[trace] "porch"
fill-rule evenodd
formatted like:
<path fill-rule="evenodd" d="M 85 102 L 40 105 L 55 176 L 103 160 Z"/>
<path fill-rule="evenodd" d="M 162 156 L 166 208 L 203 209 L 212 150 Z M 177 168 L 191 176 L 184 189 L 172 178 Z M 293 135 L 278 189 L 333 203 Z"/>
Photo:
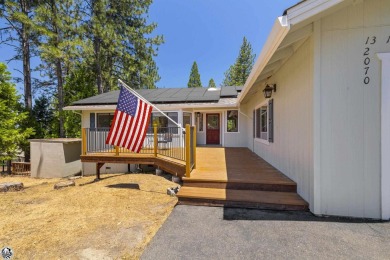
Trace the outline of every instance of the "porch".
<path fill-rule="evenodd" d="M 155 127 L 152 132 L 150 129 L 140 154 L 136 154 L 122 148 L 108 146 L 103 143 L 108 131 L 92 131 L 88 129 L 83 129 L 83 153 L 80 161 L 96 163 L 96 178 L 100 179 L 100 168 L 106 163 L 145 164 L 154 165 L 173 175 L 181 177 L 183 181 L 183 185 L 177 195 L 180 204 L 238 207 L 287 210 L 308 210 L 308 203 L 297 194 L 297 184 L 247 148 L 201 147 L 196 147 L 196 129 L 187 125 L 184 133 L 175 128 L 159 129 Z M 166 142 L 166 136 L 170 136 L 169 142 Z"/>

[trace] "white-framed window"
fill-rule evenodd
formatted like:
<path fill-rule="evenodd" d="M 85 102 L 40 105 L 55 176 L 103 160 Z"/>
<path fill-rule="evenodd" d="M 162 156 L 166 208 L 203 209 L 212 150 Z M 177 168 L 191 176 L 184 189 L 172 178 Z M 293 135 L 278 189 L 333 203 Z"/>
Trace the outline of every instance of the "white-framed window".
<path fill-rule="evenodd" d="M 114 113 L 97 113 L 96 116 L 97 128 L 110 128 L 112 122 L 114 117 Z"/>
<path fill-rule="evenodd" d="M 253 121 L 254 129 L 254 137 L 257 139 L 266 143 L 273 142 L 274 138 L 273 137 L 273 106 L 274 104 L 273 99 L 270 99 L 256 107 L 253 114 L 254 116 Z"/>
<path fill-rule="evenodd" d="M 238 132 L 239 130 L 239 125 L 238 110 L 227 110 L 227 115 L 226 120 L 227 124 L 226 129 L 227 132 Z"/>
<path fill-rule="evenodd" d="M 149 130 L 149 131 L 153 131 L 151 130 L 154 124 L 156 124 L 158 128 L 158 131 L 163 133 L 167 131 L 169 127 L 178 127 L 173 122 L 166 117 L 166 116 L 159 112 L 152 112 L 150 121 Z M 178 112 L 164 112 L 164 113 L 177 123 L 178 123 Z M 177 133 L 179 129 L 175 128 L 173 130 L 172 128 L 172 133 Z"/>
<path fill-rule="evenodd" d="M 183 126 L 184 128 L 187 124 L 192 125 L 192 113 L 188 112 L 183 112 Z"/>
<path fill-rule="evenodd" d="M 199 112 L 195 112 L 196 120 L 196 127 L 198 132 L 202 132 L 204 131 L 203 126 L 203 113 Z"/>

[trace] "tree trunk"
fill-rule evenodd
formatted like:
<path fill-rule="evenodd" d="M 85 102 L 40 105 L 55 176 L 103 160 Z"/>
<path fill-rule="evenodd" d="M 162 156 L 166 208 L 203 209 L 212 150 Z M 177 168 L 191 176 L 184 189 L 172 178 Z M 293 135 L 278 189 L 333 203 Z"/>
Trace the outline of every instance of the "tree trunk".
<path fill-rule="evenodd" d="M 56 68 L 57 84 L 58 100 L 59 120 L 59 136 L 60 138 L 64 138 L 65 137 L 64 124 L 63 109 L 64 105 L 63 88 L 62 66 L 60 59 L 57 59 L 55 64 Z"/>
<path fill-rule="evenodd" d="M 101 66 L 100 61 L 100 38 L 95 36 L 94 39 L 94 47 L 95 57 L 96 67 L 95 65 L 96 73 L 96 81 L 97 85 L 98 93 L 101 94 L 104 92 L 102 83 L 103 83 Z"/>
<path fill-rule="evenodd" d="M 59 135 L 60 139 L 65 137 L 64 124 L 64 118 L 63 111 L 64 103 L 64 99 L 63 92 L 64 94 L 63 85 L 63 72 L 61 60 L 62 59 L 56 58 L 54 62 L 55 68 L 56 68 L 57 86 L 58 103 L 59 121 Z M 55 20 L 54 19 L 53 26 L 54 31 L 56 34 L 54 45 L 57 49 L 59 47 L 58 46 L 61 42 L 61 37 L 60 32 Z M 57 15 L 57 9 L 55 0 L 51 0 L 52 10 L 54 17 L 58 16 Z"/>
<path fill-rule="evenodd" d="M 24 89 L 24 99 L 25 107 L 31 114 L 32 108 L 32 101 L 31 80 L 30 57 L 30 43 L 29 34 L 27 26 L 23 23 L 22 22 L 21 39 L 23 62 Z M 21 11 L 27 16 L 28 16 L 28 9 L 27 0 L 20 0 Z"/>
<path fill-rule="evenodd" d="M 32 92 L 31 79 L 30 56 L 30 34 L 26 24 L 22 22 L 21 31 L 21 46 L 22 50 L 23 68 L 24 93 L 24 104 L 26 109 L 29 113 L 30 118 L 32 115 Z M 20 0 L 20 5 L 22 13 L 28 16 L 28 11 L 29 7 L 28 4 L 28 0 Z M 30 146 L 24 147 L 25 161 L 28 162 L 30 161 Z"/>

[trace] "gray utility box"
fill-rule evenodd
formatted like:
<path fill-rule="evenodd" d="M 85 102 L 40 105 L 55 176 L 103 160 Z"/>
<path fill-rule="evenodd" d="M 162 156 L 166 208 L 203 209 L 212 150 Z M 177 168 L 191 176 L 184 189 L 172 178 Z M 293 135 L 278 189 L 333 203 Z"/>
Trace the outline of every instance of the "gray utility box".
<path fill-rule="evenodd" d="M 80 157 L 81 153 L 81 139 L 77 138 L 59 138 L 55 139 L 30 139 L 31 157 L 31 177 L 40 178 L 60 178 L 74 175 L 80 173 L 82 168 Z"/>

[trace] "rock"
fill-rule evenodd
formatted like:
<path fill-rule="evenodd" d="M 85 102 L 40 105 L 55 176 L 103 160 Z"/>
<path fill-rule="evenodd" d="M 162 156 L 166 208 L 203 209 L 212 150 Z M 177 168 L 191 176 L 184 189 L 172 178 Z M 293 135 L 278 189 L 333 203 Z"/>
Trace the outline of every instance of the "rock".
<path fill-rule="evenodd" d="M 6 183 L 0 183 L 0 192 L 17 191 L 19 191 L 23 189 L 24 187 L 23 183 L 19 182 L 8 182 Z"/>
<path fill-rule="evenodd" d="M 68 180 L 70 181 L 65 181 L 57 183 L 54 185 L 54 189 L 61 189 L 66 187 L 75 186 L 75 182 L 72 180 Z"/>
<path fill-rule="evenodd" d="M 172 176 L 172 180 L 174 183 L 178 183 L 179 184 L 181 180 L 181 178 L 177 176 Z"/>
<path fill-rule="evenodd" d="M 160 169 L 156 169 L 156 175 L 158 176 L 162 176 L 164 172 L 162 172 L 164 171 Z"/>
<path fill-rule="evenodd" d="M 167 195 L 173 196 L 177 196 L 176 195 L 180 189 L 179 185 L 178 187 L 174 187 L 170 188 L 167 189 Z"/>
<path fill-rule="evenodd" d="M 83 177 L 81 176 L 70 176 L 69 178 L 68 176 L 68 180 L 73 180 L 78 179 Z"/>

